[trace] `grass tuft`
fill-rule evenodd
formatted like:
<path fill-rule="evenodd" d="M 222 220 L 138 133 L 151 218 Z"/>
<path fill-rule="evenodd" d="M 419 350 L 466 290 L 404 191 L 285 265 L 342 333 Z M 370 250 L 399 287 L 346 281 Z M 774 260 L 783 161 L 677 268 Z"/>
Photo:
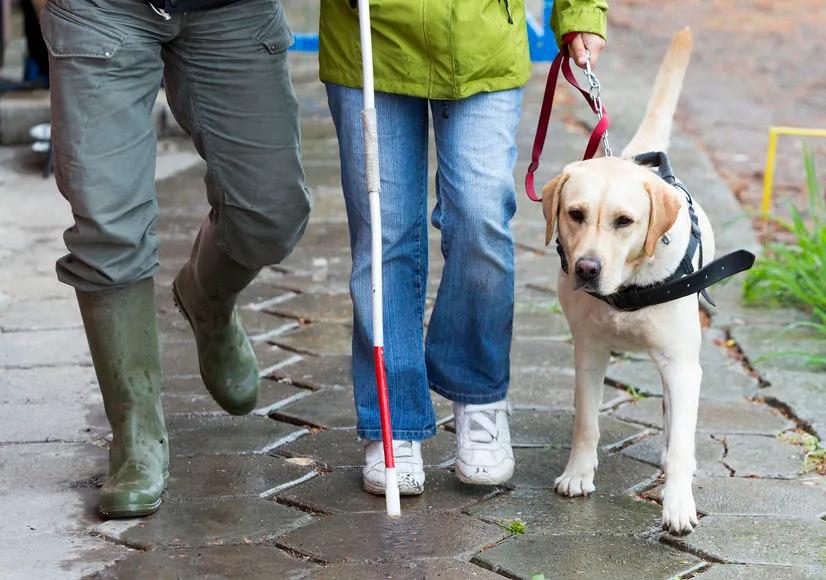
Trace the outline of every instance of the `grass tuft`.
<path fill-rule="evenodd" d="M 748 273 L 743 287 L 744 299 L 747 304 L 762 306 L 791 306 L 801 309 L 810 314 L 811 320 L 795 325 L 811 328 L 826 341 L 826 200 L 818 182 L 813 153 L 804 145 L 804 162 L 808 195 L 808 210 L 806 219 L 797 208 L 791 207 L 791 222 L 779 222 L 793 235 L 794 244 L 772 243 L 765 246 L 764 255 L 757 260 L 754 266 Z M 826 354 L 793 352 L 782 355 L 804 357 L 809 365 L 817 367 L 826 367 Z"/>

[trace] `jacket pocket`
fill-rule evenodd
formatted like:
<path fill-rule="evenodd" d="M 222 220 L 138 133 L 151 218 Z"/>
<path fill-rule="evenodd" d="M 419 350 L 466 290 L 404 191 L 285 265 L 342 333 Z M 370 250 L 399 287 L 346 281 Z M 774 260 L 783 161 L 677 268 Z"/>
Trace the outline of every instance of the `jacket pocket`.
<path fill-rule="evenodd" d="M 283 8 L 279 2 L 275 2 L 275 13 L 267 25 L 254 36 L 254 41 L 258 44 L 263 45 L 266 50 L 271 54 L 277 54 L 286 51 L 294 42 L 293 36 L 285 20 Z"/>
<path fill-rule="evenodd" d="M 113 57 L 122 47 L 125 41 L 124 37 L 113 31 L 76 15 L 50 1 L 44 7 L 41 17 L 41 28 L 45 43 L 51 55 L 56 58 L 76 57 L 98 59 L 108 59 Z"/>

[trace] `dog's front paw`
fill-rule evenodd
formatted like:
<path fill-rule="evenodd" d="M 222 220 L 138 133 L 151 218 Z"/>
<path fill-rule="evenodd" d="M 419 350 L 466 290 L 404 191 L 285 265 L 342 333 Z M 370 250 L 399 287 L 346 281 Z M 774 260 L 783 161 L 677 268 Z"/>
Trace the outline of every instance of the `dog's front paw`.
<path fill-rule="evenodd" d="M 555 480 L 554 489 L 561 495 L 570 497 L 585 496 L 595 491 L 594 479 L 595 469 L 591 468 L 570 469 L 566 468 L 562 475 Z"/>
<path fill-rule="evenodd" d="M 695 503 L 691 490 L 670 490 L 666 487 L 663 492 L 663 510 L 662 525 L 663 529 L 675 535 L 683 535 L 691 533 L 698 524 L 698 520 Z"/>

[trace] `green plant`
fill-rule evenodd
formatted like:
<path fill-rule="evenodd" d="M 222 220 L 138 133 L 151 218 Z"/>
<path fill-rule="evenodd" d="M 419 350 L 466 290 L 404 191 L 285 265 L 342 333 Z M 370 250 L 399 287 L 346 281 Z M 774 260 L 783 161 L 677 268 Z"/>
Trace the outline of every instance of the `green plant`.
<path fill-rule="evenodd" d="M 626 388 L 626 391 L 633 401 L 639 401 L 643 400 L 647 398 L 646 394 L 640 391 L 632 385 L 628 385 Z"/>
<path fill-rule="evenodd" d="M 811 328 L 826 340 L 826 200 L 818 182 L 813 153 L 804 145 L 804 163 L 808 196 L 808 215 L 805 219 L 800 211 L 791 206 L 791 222 L 775 220 L 794 236 L 794 244 L 772 243 L 767 245 L 763 256 L 756 261 L 754 267 L 748 272 L 743 289 L 746 304 L 772 306 L 787 305 L 802 309 L 811 315 L 811 320 L 795 325 Z M 805 357 L 810 365 L 826 367 L 826 355 L 795 352 L 782 355 Z"/>
<path fill-rule="evenodd" d="M 781 441 L 802 447 L 806 451 L 804 459 L 803 473 L 815 472 L 821 475 L 826 475 L 826 449 L 822 446 L 820 441 L 814 436 L 801 430 L 794 430 L 796 431 L 782 433 L 778 436 Z"/>
<path fill-rule="evenodd" d="M 526 524 L 522 520 L 516 519 L 511 521 L 507 524 L 501 524 L 501 527 L 513 534 L 521 535 L 526 532 L 527 528 Z"/>

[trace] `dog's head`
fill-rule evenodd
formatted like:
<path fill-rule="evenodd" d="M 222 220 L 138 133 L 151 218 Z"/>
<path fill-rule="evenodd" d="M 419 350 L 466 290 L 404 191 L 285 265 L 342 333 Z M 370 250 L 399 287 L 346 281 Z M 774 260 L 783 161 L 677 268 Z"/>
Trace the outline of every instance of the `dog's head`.
<path fill-rule="evenodd" d="M 615 292 L 630 278 L 637 267 L 653 257 L 659 240 L 674 225 L 682 204 L 673 189 L 653 172 L 626 159 L 616 158 L 598 158 L 567 165 L 561 174 L 547 184 L 543 192 L 543 208 L 546 221 L 546 245 L 550 243 L 557 228 L 569 265 L 569 275 L 577 288 L 605 295 Z"/>

